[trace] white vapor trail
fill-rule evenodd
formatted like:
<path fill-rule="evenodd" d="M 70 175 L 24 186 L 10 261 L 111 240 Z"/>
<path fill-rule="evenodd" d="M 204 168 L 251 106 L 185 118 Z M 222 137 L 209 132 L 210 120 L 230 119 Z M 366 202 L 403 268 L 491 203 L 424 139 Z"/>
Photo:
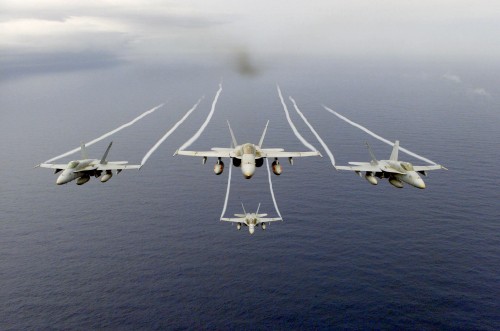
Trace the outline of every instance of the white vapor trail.
<path fill-rule="evenodd" d="M 219 84 L 219 88 L 213 101 L 211 110 L 205 121 L 197 132 L 185 143 L 179 148 L 179 150 L 183 150 L 188 147 L 192 145 L 199 137 L 206 127 L 210 121 L 215 110 L 215 107 L 219 96 L 222 90 L 222 84 Z"/>
<path fill-rule="evenodd" d="M 198 106 L 203 98 L 202 96 L 193 107 L 189 110 L 187 112 L 164 136 L 146 153 L 141 162 L 141 166 L 143 166 L 156 149 L 178 128 L 188 117 Z"/>
<path fill-rule="evenodd" d="M 333 110 L 324 105 L 323 106 L 325 109 L 339 118 L 356 127 L 369 134 L 379 140 L 389 145 L 394 146 L 394 143 L 376 134 L 359 124 L 352 121 Z M 403 152 L 416 158 L 431 164 L 436 165 L 436 163 L 428 159 L 399 146 L 399 150 Z"/>
<path fill-rule="evenodd" d="M 290 96 L 289 98 L 293 104 L 296 111 L 300 116 L 316 137 L 322 146 L 325 150 L 329 157 L 333 166 L 335 167 L 335 159 L 332 153 L 328 147 L 324 142 L 319 135 L 306 118 L 303 114 L 299 109 L 294 99 Z"/>
<path fill-rule="evenodd" d="M 278 208 L 274 193 L 271 178 L 271 174 L 268 162 L 268 160 L 266 157 L 266 163 L 268 175 L 270 190 L 271 194 L 275 209 L 280 218 L 283 220 L 282 216 Z"/>
<path fill-rule="evenodd" d="M 152 113 L 163 106 L 165 104 L 163 103 L 143 113 L 142 114 L 131 121 L 107 133 L 106 133 L 99 137 L 89 142 L 85 143 L 85 146 L 90 146 L 102 140 L 123 129 L 127 127 L 132 125 L 144 117 Z M 44 162 L 45 163 L 49 163 L 64 157 L 68 156 L 77 152 L 81 150 L 81 146 L 70 151 L 55 157 Z"/>
<path fill-rule="evenodd" d="M 231 177 L 232 169 L 232 165 L 230 161 L 229 163 L 229 172 L 227 188 L 224 205 L 223 208 L 220 219 L 221 217 L 222 219 L 226 211 L 228 200 L 230 189 Z"/>
<path fill-rule="evenodd" d="M 277 85 L 277 87 L 278 93 L 286 115 L 287 121 L 288 119 L 289 124 L 297 138 L 308 148 L 312 151 L 317 151 L 315 148 L 302 137 L 295 126 L 291 120 L 287 107 L 282 96 L 282 94 L 279 85 Z"/>

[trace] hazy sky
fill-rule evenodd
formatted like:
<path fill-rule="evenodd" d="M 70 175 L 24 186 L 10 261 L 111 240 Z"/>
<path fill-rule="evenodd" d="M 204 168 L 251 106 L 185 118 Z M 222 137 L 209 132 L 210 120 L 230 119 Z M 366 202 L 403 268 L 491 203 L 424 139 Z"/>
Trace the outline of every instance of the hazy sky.
<path fill-rule="evenodd" d="M 438 0 L 428 1 L 380 0 L 341 1 L 327 0 L 308 1 L 262 0 L 246 1 L 212 0 L 171 1 L 159 0 L 91 0 L 76 2 L 64 0 L 0 0 L 0 69 L 13 71 L 17 67 L 63 65 L 81 66 L 97 64 L 104 65 L 118 61 L 159 62 L 199 56 L 209 59 L 221 59 L 233 53 L 244 52 L 254 57 L 308 56 L 427 58 L 475 60 L 489 60 L 500 57 L 498 34 L 500 30 L 500 2 L 496 0 Z"/>

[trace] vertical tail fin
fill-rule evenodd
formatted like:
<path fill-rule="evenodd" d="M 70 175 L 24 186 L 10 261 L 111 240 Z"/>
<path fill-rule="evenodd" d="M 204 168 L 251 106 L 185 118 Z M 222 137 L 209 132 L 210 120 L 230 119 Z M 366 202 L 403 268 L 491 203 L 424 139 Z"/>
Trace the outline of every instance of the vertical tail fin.
<path fill-rule="evenodd" d="M 241 201 L 241 203 L 243 210 L 244 214 L 246 214 L 246 212 L 243 204 Z"/>
<path fill-rule="evenodd" d="M 267 122 L 264 130 L 258 145 L 260 147 L 262 147 L 266 132 L 268 127 L 269 121 L 269 119 Z"/>
<path fill-rule="evenodd" d="M 101 159 L 100 164 L 105 164 L 107 163 L 106 159 L 111 147 L 113 142 L 110 142 L 110 143 Z"/>
<path fill-rule="evenodd" d="M 238 146 L 238 145 L 233 132 L 230 126 L 229 120 L 228 122 L 227 120 L 228 125 L 232 140 L 234 147 Z"/>
<path fill-rule="evenodd" d="M 261 203 L 260 202 L 256 211 L 256 214 L 258 214 L 260 207 Z"/>
<path fill-rule="evenodd" d="M 83 141 L 81 144 L 81 151 L 82 159 L 88 159 L 88 154 L 86 149 L 85 144 Z"/>
<path fill-rule="evenodd" d="M 378 162 L 369 144 L 367 143 L 369 142 L 365 142 L 367 146 L 369 153 L 372 159 L 372 162 L 377 163 L 378 163 Z"/>
<path fill-rule="evenodd" d="M 399 142 L 400 141 L 396 140 L 394 145 L 393 148 L 392 152 L 390 156 L 390 160 L 393 161 L 397 161 L 398 159 Z"/>

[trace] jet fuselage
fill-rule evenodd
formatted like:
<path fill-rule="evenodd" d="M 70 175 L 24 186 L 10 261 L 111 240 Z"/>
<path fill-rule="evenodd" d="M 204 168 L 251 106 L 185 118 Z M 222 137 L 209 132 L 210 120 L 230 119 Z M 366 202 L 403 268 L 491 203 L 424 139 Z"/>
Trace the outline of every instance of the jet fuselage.
<path fill-rule="evenodd" d="M 86 167 L 92 163 L 99 160 L 91 159 L 87 159 L 83 160 L 77 160 L 69 162 L 67 168 L 63 170 L 61 174 L 57 177 L 56 184 L 61 185 L 68 183 L 85 175 L 83 172 L 78 172 L 78 169 L 82 169 Z"/>
<path fill-rule="evenodd" d="M 423 189 L 426 187 L 425 183 L 421 177 L 413 168 L 412 164 L 408 162 L 397 161 L 387 160 L 382 160 L 384 161 L 379 161 L 379 165 L 383 168 L 388 167 L 402 173 L 403 174 L 390 174 L 389 178 L 393 177 L 400 181 L 404 182 L 417 188 Z"/>
<path fill-rule="evenodd" d="M 239 146 L 239 153 L 237 153 L 241 155 L 241 163 L 240 165 L 243 176 L 247 179 L 250 179 L 254 175 L 256 167 L 256 146 L 250 143 L 248 143 L 243 145 Z"/>
<path fill-rule="evenodd" d="M 252 234 L 255 232 L 255 226 L 256 228 L 259 224 L 257 215 L 254 213 L 249 213 L 251 214 L 247 214 L 244 224 L 248 227 L 249 233 Z"/>

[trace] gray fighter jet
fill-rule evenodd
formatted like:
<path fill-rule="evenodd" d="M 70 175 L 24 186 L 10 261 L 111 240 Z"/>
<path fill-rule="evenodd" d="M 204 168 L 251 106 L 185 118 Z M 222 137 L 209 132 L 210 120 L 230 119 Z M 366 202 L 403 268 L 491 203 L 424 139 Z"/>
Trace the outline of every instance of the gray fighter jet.
<path fill-rule="evenodd" d="M 135 169 L 140 169 L 142 165 L 128 165 L 128 161 L 107 161 L 106 158 L 113 143 L 111 142 L 105 152 L 101 160 L 95 159 L 89 159 L 84 144 L 81 145 L 82 159 L 70 161 L 68 164 L 59 164 L 43 163 L 38 165 L 37 167 L 55 169 L 55 173 L 62 172 L 58 177 L 56 181 L 57 185 L 65 184 L 76 179 L 76 185 L 82 185 L 89 181 L 91 176 L 98 178 L 99 176 L 101 182 L 107 182 L 113 175 L 114 170 L 118 175 L 122 170 Z"/>
<path fill-rule="evenodd" d="M 272 170 L 275 175 L 280 175 L 282 172 L 282 167 L 278 159 L 279 157 L 288 158 L 289 163 L 293 164 L 292 157 L 321 156 L 320 152 L 316 151 L 302 152 L 287 152 L 280 148 L 261 148 L 269 122 L 268 120 L 258 145 L 247 143 L 238 145 L 233 132 L 228 122 L 234 148 L 212 148 L 211 151 L 193 151 L 177 150 L 174 155 L 182 155 L 203 157 L 203 164 L 205 164 L 208 157 L 216 157 L 218 159 L 214 167 L 214 171 L 216 175 L 220 175 L 224 169 L 223 157 L 228 157 L 232 159 L 232 162 L 235 167 L 241 167 L 242 173 L 246 179 L 250 179 L 254 175 L 256 167 L 262 167 L 265 158 L 274 158 L 272 165 Z"/>
<path fill-rule="evenodd" d="M 274 221 L 282 221 L 282 218 L 265 218 L 268 214 L 259 214 L 260 202 L 255 213 L 247 213 L 242 202 L 242 206 L 244 214 L 234 214 L 235 218 L 221 218 L 221 222 L 222 221 L 232 222 L 237 224 L 237 229 L 240 230 L 242 225 L 247 226 L 250 234 L 254 233 L 256 227 L 260 225 L 263 230 L 267 229 L 266 228 L 266 223 L 268 224 Z"/>
<path fill-rule="evenodd" d="M 395 143 L 389 160 L 377 160 L 374 155 L 369 145 L 367 144 L 368 149 L 372 159 L 371 162 L 349 162 L 350 166 L 334 166 L 338 170 L 348 170 L 356 172 L 361 177 L 363 172 L 365 173 L 364 178 L 373 185 L 379 184 L 377 179 L 388 178 L 390 184 L 398 188 L 403 188 L 403 182 L 423 190 L 426 186 L 419 174 L 426 176 L 428 171 L 441 169 L 448 170 L 441 165 L 435 165 L 415 166 L 408 162 L 398 161 L 399 141 L 396 141 Z"/>

